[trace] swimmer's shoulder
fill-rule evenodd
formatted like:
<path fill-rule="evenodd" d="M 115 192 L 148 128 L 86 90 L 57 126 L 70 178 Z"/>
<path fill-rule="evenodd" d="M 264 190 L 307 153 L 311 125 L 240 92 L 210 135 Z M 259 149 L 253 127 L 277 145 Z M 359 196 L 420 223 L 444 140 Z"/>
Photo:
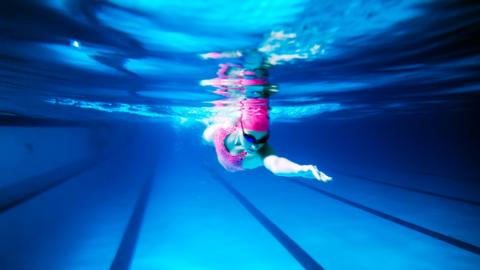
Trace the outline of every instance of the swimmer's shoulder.
<path fill-rule="evenodd" d="M 243 160 L 242 167 L 246 169 L 252 169 L 257 168 L 263 166 L 264 162 L 264 158 L 270 155 L 274 155 L 275 153 L 274 149 L 270 146 L 271 145 L 266 144 L 254 154 L 247 154 L 246 158 Z"/>
<path fill-rule="evenodd" d="M 270 144 L 266 143 L 258 152 L 261 157 L 264 158 L 270 155 L 275 155 L 276 153 L 272 146 Z"/>

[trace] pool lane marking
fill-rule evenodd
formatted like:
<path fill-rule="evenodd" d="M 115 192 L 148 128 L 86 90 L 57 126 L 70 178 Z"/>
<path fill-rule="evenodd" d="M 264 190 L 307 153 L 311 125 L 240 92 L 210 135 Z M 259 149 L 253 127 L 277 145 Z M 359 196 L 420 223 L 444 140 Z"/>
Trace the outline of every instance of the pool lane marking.
<path fill-rule="evenodd" d="M 126 270 L 130 269 L 133 257 L 137 244 L 139 234 L 148 202 L 156 171 L 156 162 L 152 166 L 151 171 L 148 175 L 141 189 L 133 211 L 129 219 L 129 221 L 122 238 L 114 258 L 110 267 L 111 270 Z"/>
<path fill-rule="evenodd" d="M 336 200 L 342 202 L 359 209 L 379 217 L 424 234 L 449 244 L 473 253 L 480 256 L 480 247 L 474 245 L 438 232 L 429 229 L 404 220 L 399 218 L 380 211 L 342 197 L 301 182 L 290 181 L 290 183 L 302 186 Z"/>
<path fill-rule="evenodd" d="M 317 262 L 304 250 L 292 239 L 275 224 L 258 209 L 252 203 L 221 176 L 212 169 L 208 168 L 212 177 L 225 187 L 244 207 L 249 213 L 269 231 L 271 235 L 275 237 L 275 238 L 305 269 L 312 270 L 318 270 L 325 269 Z"/>
<path fill-rule="evenodd" d="M 476 206 L 480 206 L 480 202 L 468 199 L 465 199 L 453 196 L 429 191 L 410 187 L 396 184 L 378 180 L 363 176 L 354 174 L 346 173 L 336 170 L 331 170 L 337 172 L 338 174 L 353 177 L 362 180 L 379 184 L 405 190 L 422 194 L 428 195 L 445 199 L 468 204 Z"/>

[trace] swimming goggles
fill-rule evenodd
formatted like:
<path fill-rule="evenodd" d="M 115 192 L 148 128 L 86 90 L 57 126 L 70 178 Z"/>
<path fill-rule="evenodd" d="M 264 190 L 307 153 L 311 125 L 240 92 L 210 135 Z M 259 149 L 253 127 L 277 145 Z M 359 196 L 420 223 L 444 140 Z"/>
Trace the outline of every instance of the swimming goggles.
<path fill-rule="evenodd" d="M 240 121 L 242 132 L 243 136 L 247 142 L 254 144 L 262 144 L 267 142 L 269 138 L 269 133 L 268 133 L 264 136 L 262 138 L 258 139 L 252 135 L 250 134 L 245 133 L 243 126 L 243 121 Z"/>

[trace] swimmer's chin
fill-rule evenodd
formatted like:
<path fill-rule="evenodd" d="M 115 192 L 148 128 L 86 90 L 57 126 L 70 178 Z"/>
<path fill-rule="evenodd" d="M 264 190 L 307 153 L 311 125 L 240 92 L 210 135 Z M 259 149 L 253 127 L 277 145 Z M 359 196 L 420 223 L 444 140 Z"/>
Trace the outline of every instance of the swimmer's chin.
<path fill-rule="evenodd" d="M 248 148 L 246 148 L 245 151 L 249 154 L 253 154 L 258 152 L 258 148 L 257 150 Z"/>
<path fill-rule="evenodd" d="M 250 154 L 253 154 L 258 152 L 263 147 L 263 143 L 260 147 L 254 148 L 248 147 L 250 148 L 245 148 L 245 151 Z"/>

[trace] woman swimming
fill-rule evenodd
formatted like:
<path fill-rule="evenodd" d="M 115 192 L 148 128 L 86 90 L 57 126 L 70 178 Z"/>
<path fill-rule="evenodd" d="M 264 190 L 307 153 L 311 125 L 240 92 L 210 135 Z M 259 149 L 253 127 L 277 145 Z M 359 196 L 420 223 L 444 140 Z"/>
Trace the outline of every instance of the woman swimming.
<path fill-rule="evenodd" d="M 262 166 L 277 176 L 311 178 L 326 182 L 332 179 L 322 172 L 314 165 L 301 165 L 277 155 L 272 147 L 268 143 L 269 135 L 269 102 L 268 97 L 275 88 L 268 84 L 263 68 L 251 70 L 237 64 L 221 64 L 216 79 L 202 81 L 202 85 L 210 85 L 218 88 L 217 93 L 230 98 L 226 100 L 216 101 L 215 106 L 220 108 L 234 105 L 240 116 L 230 117 L 224 117 L 219 121 L 207 127 L 203 133 L 203 139 L 206 143 L 214 145 L 219 163 L 227 170 L 233 172 L 257 168 Z M 256 87 L 253 96 L 249 94 L 249 87 Z M 266 90 L 259 94 L 258 88 Z"/>

